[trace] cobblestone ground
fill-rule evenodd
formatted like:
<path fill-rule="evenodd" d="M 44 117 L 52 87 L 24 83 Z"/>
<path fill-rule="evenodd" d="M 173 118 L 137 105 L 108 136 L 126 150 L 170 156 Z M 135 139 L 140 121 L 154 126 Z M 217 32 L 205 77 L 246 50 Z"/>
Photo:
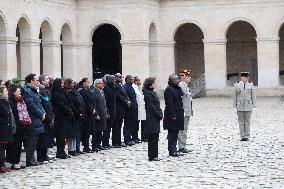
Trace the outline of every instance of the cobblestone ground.
<path fill-rule="evenodd" d="M 251 129 L 252 139 L 248 142 L 240 142 L 236 115 L 232 109 L 232 100 L 228 98 L 205 98 L 194 100 L 194 116 L 191 121 L 189 133 L 189 148 L 195 151 L 183 157 L 174 158 L 168 157 L 167 148 L 166 132 L 162 130 L 159 146 L 160 157 L 164 160 L 157 162 L 147 162 L 147 143 L 121 149 L 113 149 L 95 154 L 83 155 L 66 160 L 58 160 L 53 163 L 33 168 L 28 168 L 21 171 L 13 171 L 8 174 L 0 175 L 0 188 L 123 188 L 284 188 L 284 105 L 279 105 L 280 98 L 258 98 L 257 108 L 253 115 Z"/>

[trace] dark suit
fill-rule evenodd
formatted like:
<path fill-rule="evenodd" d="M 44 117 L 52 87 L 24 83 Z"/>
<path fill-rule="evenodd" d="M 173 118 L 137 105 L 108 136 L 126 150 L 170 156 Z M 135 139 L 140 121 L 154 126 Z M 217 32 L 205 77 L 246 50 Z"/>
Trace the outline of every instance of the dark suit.
<path fill-rule="evenodd" d="M 136 98 L 136 94 L 132 86 L 133 85 L 125 84 L 123 85 L 131 102 L 131 104 L 130 108 L 127 108 L 125 116 L 125 124 L 123 129 L 124 141 L 126 145 L 132 141 L 132 137 L 131 135 L 133 127 L 136 123 L 138 120 L 138 107 Z"/>
<path fill-rule="evenodd" d="M 113 126 L 112 133 L 112 144 L 113 146 L 118 145 L 120 146 L 121 144 L 121 130 L 123 121 L 125 114 L 126 109 L 128 108 L 127 103 L 130 100 L 124 87 L 120 84 L 116 84 L 116 118 Z"/>
<path fill-rule="evenodd" d="M 110 137 L 111 130 L 113 126 L 114 122 L 116 118 L 116 90 L 115 85 L 108 82 L 106 82 L 106 84 L 103 90 L 104 92 L 106 102 L 107 110 L 109 117 L 107 120 L 107 125 L 106 129 L 103 133 L 103 138 L 102 143 L 103 147 L 110 147 L 109 141 Z"/>
<path fill-rule="evenodd" d="M 163 127 L 168 130 L 168 150 L 170 155 L 172 155 L 177 152 L 177 148 L 176 148 L 179 130 L 183 130 L 184 128 L 184 112 L 182 100 L 182 96 L 183 94 L 181 89 L 176 85 L 169 85 L 166 89 L 164 93 L 165 104 L 164 119 Z"/>
<path fill-rule="evenodd" d="M 101 148 L 102 136 L 103 131 L 105 131 L 107 126 L 107 110 L 105 98 L 103 91 L 98 90 L 100 89 L 94 88 L 92 91 L 95 98 L 96 104 L 96 116 L 100 116 L 100 120 L 97 120 L 95 121 L 96 123 L 92 133 L 93 136 L 92 141 L 92 147 L 93 149 L 97 148 Z"/>

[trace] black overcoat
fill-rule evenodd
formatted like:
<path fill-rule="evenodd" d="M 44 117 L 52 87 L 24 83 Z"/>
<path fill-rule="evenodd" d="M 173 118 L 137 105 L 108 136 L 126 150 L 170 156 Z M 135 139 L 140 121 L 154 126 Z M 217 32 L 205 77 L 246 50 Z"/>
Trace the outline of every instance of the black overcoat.
<path fill-rule="evenodd" d="M 13 141 L 13 137 L 12 126 L 11 117 L 12 113 L 9 106 L 8 100 L 4 99 L 0 99 L 0 142 L 11 142 Z"/>
<path fill-rule="evenodd" d="M 105 97 L 101 94 L 100 90 L 96 88 L 93 89 L 93 94 L 95 98 L 96 104 L 96 115 L 100 117 L 100 120 L 96 120 L 95 126 L 94 130 L 98 132 L 100 131 L 104 131 L 106 129 L 107 125 L 107 110 Z"/>
<path fill-rule="evenodd" d="M 165 105 L 164 117 L 163 124 L 164 129 L 171 130 L 183 130 L 184 128 L 184 112 L 182 100 L 182 95 L 183 95 L 182 91 L 178 86 L 174 85 L 169 85 L 166 89 L 164 93 Z"/>
<path fill-rule="evenodd" d="M 160 103 L 159 98 L 155 92 L 151 89 L 146 89 L 142 92 L 144 93 L 144 97 L 146 113 L 146 132 L 149 133 L 159 133 L 160 131 L 160 122 L 163 118 L 163 113 L 160 107 Z"/>

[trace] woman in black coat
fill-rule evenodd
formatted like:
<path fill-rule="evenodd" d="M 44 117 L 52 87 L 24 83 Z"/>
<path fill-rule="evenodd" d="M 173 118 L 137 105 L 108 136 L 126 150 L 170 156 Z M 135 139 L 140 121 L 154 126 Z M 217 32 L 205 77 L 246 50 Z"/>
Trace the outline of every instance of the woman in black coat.
<path fill-rule="evenodd" d="M 159 161 L 158 154 L 158 145 L 160 129 L 160 122 L 163 118 L 163 114 L 161 109 L 160 107 L 160 103 L 159 99 L 157 95 L 154 91 L 154 89 L 156 86 L 155 78 L 150 77 L 146 79 L 145 78 L 144 85 L 144 92 L 143 90 L 144 95 L 146 114 L 146 131 L 148 135 L 148 155 L 149 161 Z"/>
<path fill-rule="evenodd" d="M 70 105 L 70 103 L 66 97 L 64 89 L 64 82 L 62 79 L 58 78 L 54 81 L 53 85 L 52 94 L 52 102 L 54 110 L 55 116 L 54 121 L 55 129 L 55 133 L 57 146 L 57 150 L 56 157 L 62 159 L 70 158 L 70 156 L 66 154 L 64 150 L 65 148 L 65 139 L 71 138 L 75 138 L 75 118 L 74 114 Z"/>
<path fill-rule="evenodd" d="M 5 148 L 7 143 L 13 141 L 13 134 L 15 131 L 16 124 L 15 123 L 11 109 L 8 102 L 8 92 L 6 87 L 4 86 L 0 86 L 0 173 L 5 173 L 9 171 L 5 168 L 4 162 L 5 160 Z"/>

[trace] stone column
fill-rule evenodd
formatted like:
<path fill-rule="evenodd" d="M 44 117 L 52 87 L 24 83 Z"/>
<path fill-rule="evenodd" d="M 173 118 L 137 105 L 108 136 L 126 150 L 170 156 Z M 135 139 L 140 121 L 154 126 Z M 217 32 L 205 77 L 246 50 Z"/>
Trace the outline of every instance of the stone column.
<path fill-rule="evenodd" d="M 159 62 L 159 66 L 157 72 L 156 71 L 158 80 L 161 83 L 158 83 L 158 88 L 159 90 L 163 90 L 166 88 L 168 81 L 169 74 L 170 75 L 175 73 L 175 66 L 174 49 L 175 41 L 159 41 L 154 45 L 158 47 L 158 52 L 159 58 L 158 56 Z"/>
<path fill-rule="evenodd" d="M 222 88 L 226 87 L 226 40 L 223 39 L 219 40 L 214 39 L 216 40 L 204 40 L 204 47 L 205 71 L 206 89 L 213 89 Z"/>
<path fill-rule="evenodd" d="M 79 71 L 75 69 L 75 62 L 74 60 L 76 56 L 75 55 L 75 51 L 76 45 L 72 44 L 73 43 L 69 43 L 67 44 L 62 44 L 63 52 L 63 75 L 64 77 L 68 77 L 73 79 L 75 75 L 75 71 Z"/>
<path fill-rule="evenodd" d="M 77 61 L 73 61 L 77 63 L 74 64 L 74 79 L 78 81 L 85 77 L 89 78 L 92 82 L 93 77 L 92 58 L 92 47 L 93 43 L 91 42 L 85 42 L 81 43 L 74 43 L 73 46 L 73 51 L 76 51 L 77 55 Z"/>
<path fill-rule="evenodd" d="M 18 38 L 16 37 L 2 37 L 4 38 L 0 38 L 0 78 L 5 80 L 12 79 L 12 78 L 17 76 L 17 68 L 16 49 L 16 44 L 18 40 Z"/>
<path fill-rule="evenodd" d="M 54 78 L 61 77 L 61 46 L 62 42 L 60 41 L 43 41 L 42 45 L 43 49 L 43 74 L 46 74 Z"/>
<path fill-rule="evenodd" d="M 122 73 L 125 77 L 127 75 L 138 76 L 143 80 L 150 75 L 149 72 L 149 41 L 145 40 L 123 40 L 125 41 L 121 41 L 122 49 Z"/>
<path fill-rule="evenodd" d="M 24 78 L 24 77 L 31 73 L 34 73 L 38 75 L 40 74 L 40 46 L 41 40 L 39 39 L 24 39 L 20 41 L 20 48 L 21 68 L 21 76 L 23 80 Z"/>
<path fill-rule="evenodd" d="M 262 88 L 278 87 L 279 85 L 279 38 L 257 38 L 257 45 L 258 65 L 258 86 Z"/>

